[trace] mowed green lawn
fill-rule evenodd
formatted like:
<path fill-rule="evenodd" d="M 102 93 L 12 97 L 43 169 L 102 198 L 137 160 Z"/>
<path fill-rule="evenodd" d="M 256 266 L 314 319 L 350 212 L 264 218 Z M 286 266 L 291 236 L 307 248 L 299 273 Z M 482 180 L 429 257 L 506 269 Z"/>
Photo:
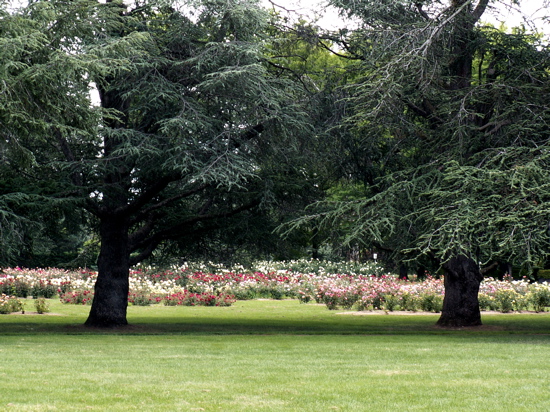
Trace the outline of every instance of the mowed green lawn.
<path fill-rule="evenodd" d="M 483 315 L 484 327 L 458 330 L 441 329 L 433 326 L 439 315 L 352 315 L 313 304 L 301 305 L 296 300 L 239 302 L 228 308 L 204 307 L 130 307 L 128 317 L 132 326 L 123 330 L 108 331 L 92 330 L 80 326 L 85 320 L 89 307 L 63 305 L 51 300 L 52 315 L 0 315 L 0 411 L 119 411 L 136 410 L 161 411 L 550 411 L 550 314 Z M 26 310 L 33 310 L 29 299 Z"/>

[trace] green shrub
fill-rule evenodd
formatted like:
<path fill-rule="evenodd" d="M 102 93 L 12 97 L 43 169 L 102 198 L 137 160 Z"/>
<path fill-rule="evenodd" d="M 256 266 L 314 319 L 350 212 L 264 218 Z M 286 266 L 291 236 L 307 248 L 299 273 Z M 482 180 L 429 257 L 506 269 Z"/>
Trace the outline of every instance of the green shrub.
<path fill-rule="evenodd" d="M 484 311 L 489 310 L 495 310 L 496 306 L 495 301 L 493 297 L 487 294 L 483 293 L 479 293 L 478 298 L 479 302 L 480 310 Z"/>
<path fill-rule="evenodd" d="M 76 290 L 78 291 L 67 292 L 61 295 L 60 298 L 61 302 L 67 304 L 74 304 L 91 305 L 93 300 L 94 293 L 88 290 Z"/>
<path fill-rule="evenodd" d="M 396 310 L 399 306 L 399 302 L 400 300 L 398 296 L 391 294 L 387 294 L 383 296 L 383 301 L 382 308 L 387 311 L 392 311 Z"/>
<path fill-rule="evenodd" d="M 3 294 L 0 297 L 0 314 L 7 314 L 20 311 L 24 314 L 24 303 L 15 296 L 10 296 Z"/>
<path fill-rule="evenodd" d="M 49 299 L 56 295 L 57 291 L 57 287 L 51 284 L 51 282 L 48 282 L 41 280 L 35 284 L 30 290 L 31 294 L 35 299 L 41 297 Z"/>
<path fill-rule="evenodd" d="M 495 296 L 495 305 L 497 310 L 503 313 L 509 313 L 515 309 L 516 302 L 515 302 L 518 296 L 517 292 L 511 289 L 501 289 L 496 291 Z"/>
<path fill-rule="evenodd" d="M 130 293 L 127 301 L 135 306 L 148 306 L 155 302 L 155 300 L 150 296 L 152 295 L 142 292 L 138 292 L 134 293 Z"/>
<path fill-rule="evenodd" d="M 322 301 L 326 306 L 329 310 L 337 310 L 340 299 L 338 295 L 328 292 L 330 293 L 325 293 L 322 297 Z"/>
<path fill-rule="evenodd" d="M 283 299 L 286 295 L 286 291 L 283 285 L 282 284 L 278 284 L 274 286 L 272 286 L 269 290 L 269 292 L 271 296 L 271 298 L 278 300 L 279 300 Z"/>
<path fill-rule="evenodd" d="M 242 286 L 238 285 L 240 286 L 231 289 L 232 294 L 234 295 L 237 300 L 251 300 L 256 298 L 257 294 L 254 288 L 246 286 Z"/>
<path fill-rule="evenodd" d="M 411 293 L 406 292 L 402 295 L 401 300 L 401 305 L 403 310 L 408 311 L 417 312 L 421 307 L 421 297 Z"/>
<path fill-rule="evenodd" d="M 5 296 L 10 296 L 26 298 L 29 294 L 31 288 L 30 287 L 29 283 L 22 279 L 16 278 L 9 278 L 3 280 L 0 284 L 0 293 L 7 295 Z"/>
<path fill-rule="evenodd" d="M 443 296 L 439 294 L 422 294 L 421 297 L 420 306 L 423 311 L 429 312 L 433 312 L 437 313 L 441 312 L 443 305 Z"/>
<path fill-rule="evenodd" d="M 315 286 L 309 283 L 304 283 L 301 288 L 297 291 L 296 295 L 300 303 L 308 303 L 314 299 L 315 297 Z"/>
<path fill-rule="evenodd" d="M 49 304 L 44 297 L 39 297 L 41 298 L 37 298 L 34 302 L 35 307 L 38 314 L 42 314 L 50 312 L 50 309 Z"/>
<path fill-rule="evenodd" d="M 355 305 L 359 298 L 359 293 L 358 295 L 357 291 L 352 288 L 349 288 L 342 293 L 341 293 L 340 297 L 339 302 L 344 309 L 349 310 Z"/>
<path fill-rule="evenodd" d="M 234 296 L 222 293 L 218 294 L 211 294 L 205 293 L 199 294 L 183 291 L 164 297 L 160 300 L 164 306 L 231 306 L 236 301 Z"/>
<path fill-rule="evenodd" d="M 536 312 L 543 312 L 545 309 L 545 307 L 550 307 L 550 289 L 547 285 L 535 284 L 531 286 L 530 291 L 527 296 L 527 299 L 533 307 Z"/>
<path fill-rule="evenodd" d="M 372 303 L 367 296 L 361 296 L 356 303 L 356 310 L 358 311 L 371 310 L 375 309 Z"/>
<path fill-rule="evenodd" d="M 528 309 L 530 304 L 529 297 L 525 294 L 520 293 L 516 291 L 516 297 L 514 303 L 514 310 L 517 311 L 527 310 Z"/>

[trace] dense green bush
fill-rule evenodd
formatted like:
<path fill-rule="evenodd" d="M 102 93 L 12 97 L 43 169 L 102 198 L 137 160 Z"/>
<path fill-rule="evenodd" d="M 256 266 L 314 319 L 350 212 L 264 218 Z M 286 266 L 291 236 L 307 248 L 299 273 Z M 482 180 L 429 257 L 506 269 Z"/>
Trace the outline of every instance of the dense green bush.
<path fill-rule="evenodd" d="M 535 312 L 541 312 L 545 310 L 545 307 L 550 307 L 550 288 L 546 285 L 538 284 L 534 284 L 530 290 L 528 295 L 528 299 L 529 303 L 533 305 Z"/>
<path fill-rule="evenodd" d="M 0 314 L 7 314 L 15 312 L 24 312 L 24 303 L 15 296 L 10 296 L 3 293 L 0 297 Z"/>
<path fill-rule="evenodd" d="M 38 314 L 42 314 L 50 312 L 49 304 L 46 299 L 45 297 L 40 297 L 36 299 L 35 299 L 34 303 L 36 311 Z"/>

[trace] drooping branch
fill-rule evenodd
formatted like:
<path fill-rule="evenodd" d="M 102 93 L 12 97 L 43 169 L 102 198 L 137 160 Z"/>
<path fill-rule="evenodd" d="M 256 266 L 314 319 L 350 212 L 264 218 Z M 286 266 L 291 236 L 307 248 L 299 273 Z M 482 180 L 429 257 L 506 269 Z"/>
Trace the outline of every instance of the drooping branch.
<path fill-rule="evenodd" d="M 297 9 L 290 9 L 275 2 L 271 0 L 268 0 L 268 1 L 273 7 L 274 8 L 278 8 L 284 10 L 288 13 L 294 13 L 298 11 Z"/>
<path fill-rule="evenodd" d="M 298 81 L 301 83 L 305 90 L 306 90 L 311 93 L 313 93 L 309 86 L 304 80 L 304 76 L 292 69 L 288 67 L 283 66 L 273 62 L 267 58 L 266 63 L 275 68 L 280 70 L 282 72 L 286 71 L 287 72 L 291 73 L 292 77 L 293 77 Z M 317 85 L 313 84 L 317 90 L 314 91 L 318 91 Z"/>
<path fill-rule="evenodd" d="M 500 262 L 498 261 L 494 261 L 488 266 L 481 269 L 480 270 L 481 274 L 484 275 L 487 273 L 488 273 L 494 269 L 499 266 Z"/>
<path fill-rule="evenodd" d="M 252 209 L 260 204 L 260 199 L 256 200 L 236 208 L 229 211 L 216 213 L 197 215 L 186 219 L 177 224 L 163 230 L 159 230 L 148 237 L 138 242 L 129 242 L 129 252 L 131 253 L 140 250 L 138 254 L 130 257 L 130 265 L 134 265 L 149 257 L 161 242 L 174 239 L 179 238 L 185 230 L 190 228 L 195 224 L 199 222 L 219 219 L 233 216 L 245 211 Z"/>
<path fill-rule="evenodd" d="M 360 61 L 364 60 L 364 57 L 351 53 L 347 55 L 340 53 L 334 50 L 329 46 L 323 42 L 319 40 L 319 45 L 324 49 L 328 51 L 332 54 L 341 58 L 343 58 L 347 60 L 360 60 Z M 344 41 L 339 41 L 342 45 L 347 46 L 347 43 Z M 345 48 L 347 49 L 349 53 L 349 46 Z"/>
<path fill-rule="evenodd" d="M 204 189 L 209 185 L 203 184 L 191 189 L 187 191 L 183 191 L 176 195 L 162 200 L 140 211 L 134 218 L 130 220 L 130 225 L 136 224 L 144 220 L 154 212 L 168 206 L 173 203 L 197 193 Z"/>

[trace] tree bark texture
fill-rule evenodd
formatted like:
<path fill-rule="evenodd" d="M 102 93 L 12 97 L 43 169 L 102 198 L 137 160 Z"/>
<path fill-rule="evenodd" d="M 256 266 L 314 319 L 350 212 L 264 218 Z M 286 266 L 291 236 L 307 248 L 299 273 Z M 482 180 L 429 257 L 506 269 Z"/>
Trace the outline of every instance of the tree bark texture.
<path fill-rule="evenodd" d="M 445 276 L 444 280 L 445 292 L 442 314 L 436 325 L 451 327 L 477 326 L 482 325 L 479 305 L 478 294 L 481 281 L 483 277 L 477 264 L 474 260 L 463 255 L 459 255 L 451 259 L 443 265 Z"/>
<path fill-rule="evenodd" d="M 118 216 L 102 218 L 100 227 L 101 239 L 101 248 L 98 260 L 98 277 L 94 289 L 94 297 L 91 310 L 85 326 L 105 328 L 123 326 L 128 324 L 126 317 L 128 304 L 129 282 L 128 224 L 127 220 Z"/>

